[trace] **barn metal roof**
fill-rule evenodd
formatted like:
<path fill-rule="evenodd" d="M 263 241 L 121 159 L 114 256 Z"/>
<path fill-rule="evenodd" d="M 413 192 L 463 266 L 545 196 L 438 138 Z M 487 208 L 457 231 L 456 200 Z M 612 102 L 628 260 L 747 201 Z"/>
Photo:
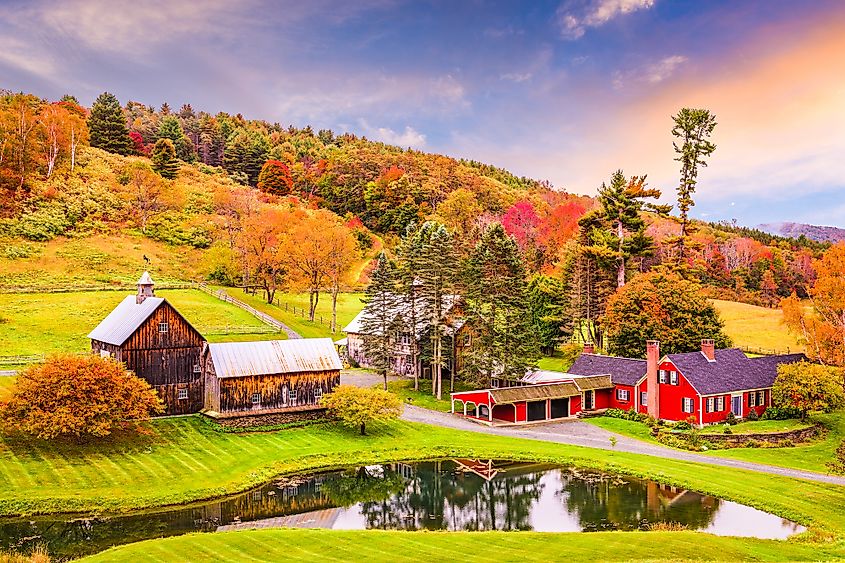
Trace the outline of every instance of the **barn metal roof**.
<path fill-rule="evenodd" d="M 342 369 L 342 364 L 331 338 L 306 338 L 300 339 L 242 342 L 212 343 L 208 345 L 217 378 L 227 378 L 315 371 L 336 370 Z"/>
<path fill-rule="evenodd" d="M 88 338 L 114 345 L 122 345 L 149 317 L 165 300 L 159 297 L 148 297 L 140 304 L 136 303 L 136 295 L 129 295 L 104 319 L 100 323 L 88 336 Z"/>
<path fill-rule="evenodd" d="M 511 403 L 520 401 L 541 400 L 571 397 L 580 395 L 579 389 L 572 383 L 560 383 L 556 384 L 532 385 L 517 387 L 494 389 L 488 391 L 495 404 Z"/>

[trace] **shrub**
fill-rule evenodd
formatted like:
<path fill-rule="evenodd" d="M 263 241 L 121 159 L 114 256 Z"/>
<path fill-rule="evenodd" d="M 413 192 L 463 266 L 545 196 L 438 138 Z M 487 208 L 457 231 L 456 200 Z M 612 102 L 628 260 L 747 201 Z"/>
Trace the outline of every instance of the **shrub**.
<path fill-rule="evenodd" d="M 757 413 L 756 409 L 751 409 L 747 417 L 748 422 L 749 421 L 758 421 L 760 417 Z"/>
<path fill-rule="evenodd" d="M 734 425 L 738 424 L 739 421 L 733 412 L 729 412 L 725 420 L 726 423 L 730 425 Z"/>
<path fill-rule="evenodd" d="M 797 408 L 787 407 L 768 407 L 760 418 L 763 420 L 779 420 L 796 419 L 800 417 L 801 413 Z"/>
<path fill-rule="evenodd" d="M 321 404 L 327 408 L 330 415 L 336 417 L 343 425 L 360 428 L 361 435 L 366 435 L 366 424 L 376 421 L 385 421 L 397 418 L 401 414 L 403 407 L 402 403 L 397 395 L 381 389 L 374 389 L 360 388 L 349 385 L 340 385 L 331 393 L 322 397 Z"/>
<path fill-rule="evenodd" d="M 672 428 L 673 430 L 684 431 L 691 430 L 692 426 L 689 422 L 685 421 L 680 421 L 676 423 L 675 423 L 673 427 Z"/>
<path fill-rule="evenodd" d="M 604 412 L 604 416 L 612 418 L 616 418 L 626 420 L 643 423 L 647 423 L 649 418 L 646 414 L 638 413 L 633 409 L 626 410 L 614 408 L 609 408 Z"/>
<path fill-rule="evenodd" d="M 729 435 L 733 434 L 733 432 L 730 427 L 729 425 L 725 425 L 723 432 L 725 435 Z"/>
<path fill-rule="evenodd" d="M 19 374 L 10 399 L 0 405 L 0 420 L 5 427 L 44 439 L 52 439 L 64 437 L 105 437 L 117 428 L 136 427 L 138 422 L 148 419 L 150 415 L 162 412 L 162 403 L 153 389 L 144 381 L 127 371 L 122 363 L 98 356 L 55 355 L 42 364 L 30 366 Z"/>
<path fill-rule="evenodd" d="M 792 364 L 781 364 L 778 368 L 778 375 L 772 389 L 772 399 L 775 405 L 782 407 L 793 407 L 799 409 L 801 416 L 801 420 L 805 420 L 808 412 L 818 410 L 826 412 L 831 412 L 845 405 L 845 392 L 842 387 L 842 369 L 808 362 L 801 362 Z"/>
<path fill-rule="evenodd" d="M 751 439 L 746 442 L 745 445 L 746 448 L 757 448 L 761 447 L 761 442 L 757 440 Z"/>

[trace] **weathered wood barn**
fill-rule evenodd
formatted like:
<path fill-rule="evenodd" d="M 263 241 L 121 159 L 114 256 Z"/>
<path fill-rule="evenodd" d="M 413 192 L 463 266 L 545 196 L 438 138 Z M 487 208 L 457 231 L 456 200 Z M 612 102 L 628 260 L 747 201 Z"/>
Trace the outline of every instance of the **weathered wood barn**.
<path fill-rule="evenodd" d="M 203 405 L 203 380 L 200 362 L 200 357 L 205 339 L 178 311 L 163 298 L 154 296 L 154 283 L 148 272 L 144 272 L 138 283 L 137 294 L 128 296 L 88 335 L 94 353 L 115 358 L 154 388 L 165 403 L 165 414 L 182 414 L 199 412 Z"/>
<path fill-rule="evenodd" d="M 312 338 L 270 341 L 217 343 L 206 344 L 202 357 L 202 366 L 205 377 L 205 413 L 216 418 L 237 417 L 258 414 L 302 413 L 321 409 L 320 398 L 340 383 L 341 362 L 331 338 Z"/>

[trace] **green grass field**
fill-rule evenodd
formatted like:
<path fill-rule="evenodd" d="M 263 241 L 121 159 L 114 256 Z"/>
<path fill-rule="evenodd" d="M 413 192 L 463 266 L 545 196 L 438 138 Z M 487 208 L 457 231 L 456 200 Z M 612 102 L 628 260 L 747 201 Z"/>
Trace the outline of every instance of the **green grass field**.
<path fill-rule="evenodd" d="M 197 416 L 152 421 L 149 434 L 92 445 L 65 445 L 7 438 L 0 442 L 0 513 L 7 515 L 75 511 L 119 511 L 187 502 L 241 491 L 284 473 L 389 461 L 457 457 L 533 460 L 577 465 L 628 473 L 744 503 L 807 525 L 818 534 L 805 537 L 845 537 L 845 488 L 770 475 L 633 454 L 458 431 L 404 422 L 373 425 L 368 436 L 358 436 L 356 431 L 329 424 L 276 432 L 237 434 L 219 433 Z M 452 546 L 480 546 L 486 539 L 479 534 L 418 534 L 351 532 L 346 535 L 326 531 L 276 530 L 238 535 L 210 534 L 138 544 L 103 553 L 97 560 L 121 561 L 158 560 L 274 560 L 306 554 L 336 559 L 397 557 L 394 546 L 403 543 L 412 557 L 453 554 Z M 775 542 L 735 538 L 718 538 L 697 534 L 619 533 L 608 534 L 607 544 L 588 541 L 594 534 L 542 535 L 545 540 L 586 560 L 650 558 L 668 554 L 659 548 L 667 542 L 679 551 L 667 555 L 794 560 L 816 556 L 845 556 L 842 544 Z M 522 533 L 491 536 L 492 549 L 515 549 L 522 541 Z M 334 545 L 325 553 L 315 547 L 324 543 Z M 626 551 L 614 550 L 613 545 L 626 545 Z"/>
<path fill-rule="evenodd" d="M 781 309 L 771 309 L 732 301 L 712 300 L 722 319 L 725 323 L 725 333 L 733 339 L 733 344 L 739 347 L 781 352 L 782 353 L 803 351 L 803 346 L 798 343 L 796 336 L 790 333 L 782 322 L 783 315 Z"/>
<path fill-rule="evenodd" d="M 829 414 L 816 414 L 811 417 L 811 421 L 821 423 L 829 429 L 825 437 L 808 445 L 782 448 L 735 448 L 702 452 L 705 455 L 735 459 L 777 466 L 827 473 L 826 463 L 832 460 L 835 449 L 845 437 L 845 410 Z M 649 442 L 656 443 L 645 424 L 608 417 L 584 419 L 590 423 L 613 432 Z M 735 432 L 752 432 L 755 427 L 764 432 L 775 431 L 779 429 L 793 429 L 803 425 L 798 421 L 761 421 L 757 422 L 743 423 L 731 428 Z"/>
<path fill-rule="evenodd" d="M 331 294 L 321 294 L 317 309 L 317 315 L 321 315 L 324 323 L 308 321 L 302 314 L 300 310 L 308 308 L 308 294 L 277 293 L 277 297 L 281 306 L 266 303 L 259 291 L 255 295 L 246 293 L 240 288 L 222 288 L 230 295 L 271 316 L 284 323 L 305 338 L 328 337 L 338 339 L 342 337 L 342 330 L 360 311 L 363 307 L 360 293 L 344 293 L 339 295 L 337 313 L 338 332 L 331 334 L 329 323 L 331 316 Z M 293 314 L 292 305 L 297 306 L 297 313 Z M 284 308 L 285 302 L 289 305 L 289 311 Z"/>
<path fill-rule="evenodd" d="M 128 293 L 120 291 L 99 291 L 95 292 L 16 294 L 0 294 L 0 310 L 5 320 L 0 326 L 0 356 L 27 355 L 56 352 L 80 352 L 89 349 L 90 345 L 87 335 Z M 285 338 L 285 334 L 279 334 L 247 312 L 197 290 L 159 290 L 156 295 L 167 298 L 191 324 L 212 341 Z"/>
<path fill-rule="evenodd" d="M 742 422 L 730 427 L 733 434 L 767 433 L 779 432 L 805 428 L 810 425 L 794 418 L 789 420 L 763 420 Z M 716 425 L 703 428 L 703 434 L 724 434 L 724 425 Z"/>
<path fill-rule="evenodd" d="M 502 562 L 545 561 L 628 561 L 647 560 L 697 561 L 701 560 L 742 561 L 811 561 L 839 559 L 845 554 L 843 546 L 718 537 L 694 532 L 601 532 L 593 533 L 479 532 L 439 532 L 341 531 L 294 529 L 266 529 L 210 534 L 194 534 L 121 546 L 83 560 L 87 562 L 138 561 L 160 562 L 181 561 L 360 561 L 409 561 L 429 563 L 433 561 Z"/>

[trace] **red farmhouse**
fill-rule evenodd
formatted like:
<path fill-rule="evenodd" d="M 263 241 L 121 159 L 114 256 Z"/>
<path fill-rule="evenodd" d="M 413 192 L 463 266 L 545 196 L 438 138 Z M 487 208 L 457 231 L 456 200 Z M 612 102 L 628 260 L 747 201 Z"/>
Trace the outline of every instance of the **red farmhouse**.
<path fill-rule="evenodd" d="M 771 403 L 771 390 L 780 364 L 804 360 L 803 354 L 795 354 L 750 358 L 737 348 L 715 350 L 713 340 L 703 340 L 701 351 L 660 356 L 658 341 L 647 341 L 647 360 L 606 356 L 593 353 L 589 344 L 567 373 L 541 372 L 526 376 L 519 387 L 465 392 L 452 394 L 453 413 L 457 402 L 462 404 L 465 416 L 491 423 L 495 421 L 520 423 L 578 416 L 581 412 L 600 411 L 606 408 L 633 409 L 664 420 L 677 421 L 693 418 L 700 425 L 723 422 L 731 411 L 737 418 L 746 418 L 753 409 L 759 416 Z"/>

